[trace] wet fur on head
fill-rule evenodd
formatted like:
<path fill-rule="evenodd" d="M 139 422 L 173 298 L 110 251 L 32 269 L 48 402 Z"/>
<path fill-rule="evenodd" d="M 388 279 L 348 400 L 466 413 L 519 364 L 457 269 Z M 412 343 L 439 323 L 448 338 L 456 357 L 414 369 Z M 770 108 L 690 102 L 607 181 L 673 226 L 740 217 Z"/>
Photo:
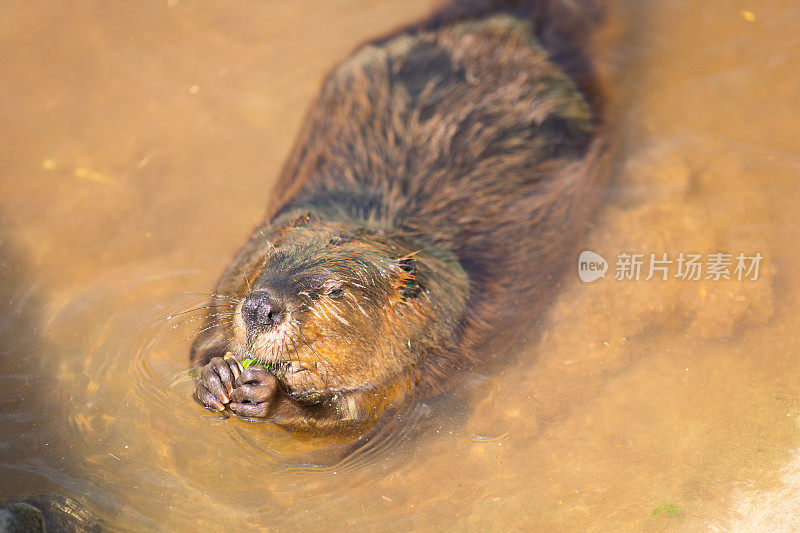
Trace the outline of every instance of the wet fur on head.
<path fill-rule="evenodd" d="M 277 375 L 295 395 L 304 399 L 318 399 L 325 395 L 365 388 L 379 388 L 397 380 L 398 376 L 413 376 L 422 356 L 452 340 L 454 330 L 464 315 L 468 289 L 466 276 L 453 256 L 443 253 L 433 255 L 424 246 L 404 236 L 343 223 L 326 222 L 309 213 L 290 214 L 255 232 L 254 239 L 261 246 L 249 246 L 238 260 L 251 267 L 235 269 L 227 276 L 225 286 L 219 288 L 239 302 L 232 313 L 232 321 L 223 328 L 222 337 L 228 340 L 224 348 L 273 365 Z M 255 291 L 267 291 L 286 305 L 286 317 L 278 327 L 251 337 L 247 333 L 240 309 L 245 296 Z"/>

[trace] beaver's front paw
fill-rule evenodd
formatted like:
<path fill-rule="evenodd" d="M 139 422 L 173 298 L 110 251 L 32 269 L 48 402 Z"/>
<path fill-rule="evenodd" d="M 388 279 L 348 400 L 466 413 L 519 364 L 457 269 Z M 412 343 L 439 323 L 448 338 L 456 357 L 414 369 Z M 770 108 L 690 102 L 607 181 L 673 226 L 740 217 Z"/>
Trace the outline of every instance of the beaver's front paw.
<path fill-rule="evenodd" d="M 243 418 L 250 419 L 266 418 L 278 390 L 277 379 L 262 366 L 250 366 L 236 380 L 234 389 L 230 396 L 231 402 L 229 406 L 232 412 Z"/>
<path fill-rule="evenodd" d="M 242 365 L 232 358 L 224 359 L 220 357 L 211 358 L 210 362 L 202 367 L 200 377 L 197 383 L 195 394 L 198 400 L 207 408 L 218 411 L 224 410 L 224 404 L 230 403 L 230 396 L 234 389 L 235 380 L 242 374 Z"/>

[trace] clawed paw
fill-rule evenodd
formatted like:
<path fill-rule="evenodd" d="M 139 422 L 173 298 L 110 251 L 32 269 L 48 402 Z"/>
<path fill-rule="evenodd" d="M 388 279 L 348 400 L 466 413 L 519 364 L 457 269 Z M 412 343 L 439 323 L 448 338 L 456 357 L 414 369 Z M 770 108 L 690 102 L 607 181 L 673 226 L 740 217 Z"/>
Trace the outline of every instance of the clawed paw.
<path fill-rule="evenodd" d="M 223 411 L 226 404 L 230 403 L 230 397 L 234 390 L 236 380 L 242 375 L 243 369 L 241 364 L 233 358 L 214 357 L 208 363 L 202 367 L 200 377 L 197 383 L 195 394 L 198 400 L 207 408 L 218 411 Z"/>
<path fill-rule="evenodd" d="M 266 418 L 278 390 L 277 379 L 262 366 L 251 366 L 242 372 L 236 380 L 231 394 L 229 407 L 234 414 L 246 419 L 255 419 Z"/>

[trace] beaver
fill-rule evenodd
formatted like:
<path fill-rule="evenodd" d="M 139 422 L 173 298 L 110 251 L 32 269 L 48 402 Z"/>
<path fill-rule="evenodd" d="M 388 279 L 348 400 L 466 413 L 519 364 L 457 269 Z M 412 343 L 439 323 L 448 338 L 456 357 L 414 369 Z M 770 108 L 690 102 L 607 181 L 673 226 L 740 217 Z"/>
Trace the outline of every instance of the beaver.
<path fill-rule="evenodd" d="M 201 369 L 195 395 L 203 406 L 251 420 L 268 420 L 289 429 L 323 432 L 367 428 L 401 404 L 445 390 L 462 371 L 508 350 L 515 337 L 548 305 L 599 199 L 607 175 L 609 146 L 601 94 L 586 53 L 587 29 L 600 15 L 591 3 L 550 1 L 532 2 L 455 2 L 423 21 L 361 46 L 327 76 L 280 177 L 264 223 L 256 229 L 223 274 L 211 300 L 206 325 L 192 346 L 191 361 Z M 260 363 L 244 369 L 245 358 Z"/>

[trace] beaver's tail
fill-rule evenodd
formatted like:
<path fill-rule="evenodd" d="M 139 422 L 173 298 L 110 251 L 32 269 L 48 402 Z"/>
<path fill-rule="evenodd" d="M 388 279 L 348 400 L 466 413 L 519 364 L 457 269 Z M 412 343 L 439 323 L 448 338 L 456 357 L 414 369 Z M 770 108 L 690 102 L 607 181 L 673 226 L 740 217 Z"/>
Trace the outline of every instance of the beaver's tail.
<path fill-rule="evenodd" d="M 603 114 L 603 98 L 591 58 L 590 46 L 593 35 L 605 17 L 605 10 L 602 0 L 452 0 L 428 17 L 402 31 L 418 31 L 431 30 L 457 22 L 478 19 L 500 13 L 506 13 L 528 22 L 533 33 L 548 53 L 552 61 L 559 65 L 584 93 L 598 118 Z"/>

